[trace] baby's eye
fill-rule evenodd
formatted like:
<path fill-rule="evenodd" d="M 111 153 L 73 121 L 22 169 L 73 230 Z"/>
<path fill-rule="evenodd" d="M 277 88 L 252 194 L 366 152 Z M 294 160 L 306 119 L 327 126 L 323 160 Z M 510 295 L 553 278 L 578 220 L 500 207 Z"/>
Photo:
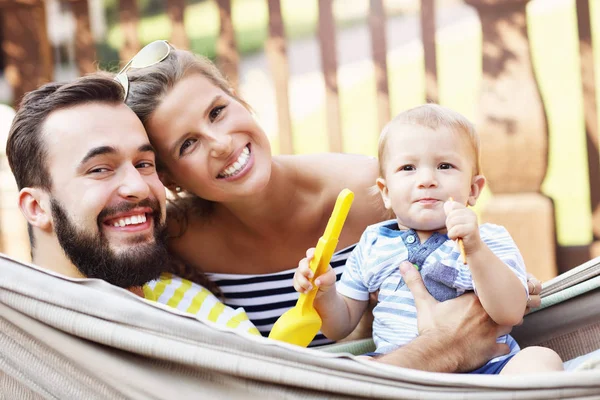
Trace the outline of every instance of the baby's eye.
<path fill-rule="evenodd" d="M 225 107 L 226 106 L 217 106 L 210 111 L 209 116 L 210 121 L 213 122 L 221 113 Z"/>
<path fill-rule="evenodd" d="M 399 170 L 404 171 L 412 171 L 416 169 L 414 166 L 415 165 L 405 165 L 401 167 L 400 166 Z"/>
<path fill-rule="evenodd" d="M 454 168 L 451 164 L 447 163 L 442 163 L 437 167 L 442 170 L 446 170 Z"/>
<path fill-rule="evenodd" d="M 196 142 L 196 139 L 186 139 L 181 145 L 179 153 L 179 157 L 180 156 L 184 155 L 185 151 Z"/>

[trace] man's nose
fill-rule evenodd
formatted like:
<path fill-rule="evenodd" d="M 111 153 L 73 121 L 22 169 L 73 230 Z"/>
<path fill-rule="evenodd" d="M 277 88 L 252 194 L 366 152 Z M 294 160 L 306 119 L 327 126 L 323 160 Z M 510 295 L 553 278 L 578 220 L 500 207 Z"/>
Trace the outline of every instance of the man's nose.
<path fill-rule="evenodd" d="M 124 170 L 122 180 L 118 190 L 120 196 L 128 200 L 142 200 L 148 198 L 150 194 L 150 189 L 148 184 L 137 168 L 135 166 L 131 165 Z"/>

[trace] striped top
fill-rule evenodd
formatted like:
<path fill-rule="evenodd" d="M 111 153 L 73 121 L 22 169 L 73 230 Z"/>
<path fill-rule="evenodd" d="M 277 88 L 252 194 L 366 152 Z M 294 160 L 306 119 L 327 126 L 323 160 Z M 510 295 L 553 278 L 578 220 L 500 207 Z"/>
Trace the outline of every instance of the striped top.
<path fill-rule="evenodd" d="M 158 302 L 185 312 L 193 314 L 200 320 L 207 320 L 229 328 L 243 332 L 257 335 L 259 332 L 249 320 L 243 308 L 234 309 L 225 305 L 221 302 L 207 289 L 197 284 L 169 273 L 162 273 L 159 279 L 150 282 L 143 286 L 144 297 L 148 300 Z"/>
<path fill-rule="evenodd" d="M 421 245 L 416 235 L 407 235 L 407 231 L 399 231 L 397 221 L 393 220 L 370 226 L 363 234 L 359 243 L 348 259 L 346 270 L 337 285 L 338 293 L 355 300 L 368 301 L 369 294 L 379 290 L 378 303 L 374 310 L 373 337 L 379 353 L 387 353 L 413 340 L 418 334 L 416 312 L 413 296 L 401 277 L 399 270 L 400 263 L 410 258 L 412 252 L 419 254 L 435 236 Z M 436 293 L 446 297 L 437 300 L 443 300 L 459 296 L 466 291 L 475 290 L 468 265 L 463 264 L 456 242 L 448 239 L 446 235 L 439 234 L 444 238 L 422 261 L 418 266 L 427 288 L 432 294 Z M 480 226 L 480 235 L 483 241 L 520 279 L 524 288 L 523 296 L 527 296 L 527 283 L 524 262 L 516 245 L 505 228 L 497 225 L 484 224 Z M 511 337 L 502 337 L 499 341 L 509 343 L 512 355 L 518 351 L 518 345 Z M 446 290 L 453 292 L 450 297 L 436 286 L 444 286 Z"/>
<path fill-rule="evenodd" d="M 299 294 L 293 287 L 293 278 L 296 268 L 274 273 L 255 275 L 212 273 L 206 273 L 207 277 L 218 285 L 224 295 L 224 303 L 231 307 L 243 307 L 251 320 L 263 336 L 268 336 L 274 324 L 281 315 L 296 304 Z M 344 268 L 347 258 L 356 245 L 353 245 L 334 254 L 330 263 L 336 274 L 338 280 Z M 333 343 L 319 333 L 308 347 Z"/>

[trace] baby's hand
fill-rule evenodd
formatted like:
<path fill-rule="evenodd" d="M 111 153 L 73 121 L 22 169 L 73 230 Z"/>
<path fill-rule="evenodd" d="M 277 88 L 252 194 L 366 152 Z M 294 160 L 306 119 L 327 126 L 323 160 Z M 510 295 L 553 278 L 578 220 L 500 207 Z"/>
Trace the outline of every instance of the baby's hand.
<path fill-rule="evenodd" d="M 448 237 L 453 240 L 460 238 L 463 240 L 465 251 L 468 254 L 477 248 L 481 244 L 477 216 L 473 210 L 458 202 L 449 200 L 444 205 L 444 210 L 446 214 L 446 224 L 448 232 Z"/>
<path fill-rule="evenodd" d="M 313 289 L 313 285 L 311 284 L 314 274 L 309 266 L 310 261 L 313 259 L 315 250 L 314 248 L 309 248 L 306 253 L 307 257 L 302 259 L 299 263 L 299 265 L 294 275 L 293 285 L 296 291 L 306 294 Z M 321 294 L 328 291 L 330 289 L 335 285 L 336 279 L 335 273 L 329 264 L 327 271 L 318 277 L 314 282 L 319 289 L 317 293 L 317 298 Z"/>

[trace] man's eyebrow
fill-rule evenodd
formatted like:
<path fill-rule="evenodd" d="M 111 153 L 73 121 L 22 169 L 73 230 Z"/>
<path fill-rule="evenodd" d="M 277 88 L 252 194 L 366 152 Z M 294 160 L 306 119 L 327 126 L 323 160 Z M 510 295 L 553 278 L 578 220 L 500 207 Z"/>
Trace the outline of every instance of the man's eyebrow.
<path fill-rule="evenodd" d="M 142 145 L 138 148 L 138 152 L 151 152 L 155 154 L 156 154 L 156 152 L 154 148 L 151 144 L 147 143 L 147 144 Z"/>
<path fill-rule="evenodd" d="M 81 166 L 91 159 L 100 155 L 113 154 L 117 153 L 117 149 L 112 146 L 100 146 L 89 150 L 87 154 L 83 158 L 80 163 Z M 155 154 L 155 150 L 151 144 L 147 143 L 138 147 L 138 152 L 151 152 Z"/>
<path fill-rule="evenodd" d="M 88 152 L 83 158 L 80 163 L 81 166 L 91 159 L 98 156 L 108 154 L 113 154 L 117 152 L 117 151 L 114 147 L 110 146 L 101 146 L 90 149 Z"/>

